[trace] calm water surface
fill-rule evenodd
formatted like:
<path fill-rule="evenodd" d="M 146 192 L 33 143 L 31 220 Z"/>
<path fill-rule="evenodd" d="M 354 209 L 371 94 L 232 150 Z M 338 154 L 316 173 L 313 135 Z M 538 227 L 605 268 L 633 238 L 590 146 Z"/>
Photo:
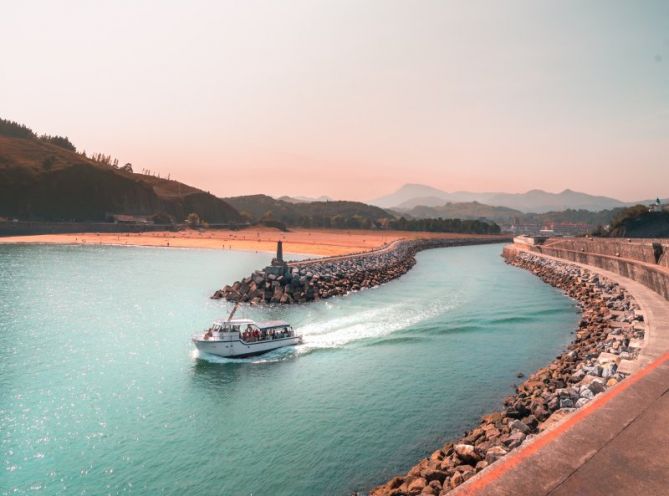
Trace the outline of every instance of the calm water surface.
<path fill-rule="evenodd" d="M 242 252 L 114 247 L 41 246 L 0 246 L 0 461 L 0 494 L 62 494 L 343 495 L 384 481 L 473 424 L 480 415 L 499 406 L 519 371 L 530 372 L 551 360 L 567 343 L 579 317 L 572 302 L 525 271 L 506 266 L 500 258 L 501 245 L 430 250 L 419 254 L 417 266 L 402 278 L 375 289 L 317 303 L 289 308 L 241 310 L 238 315 L 258 319 L 285 318 L 306 336 L 304 346 L 242 361 L 197 356 L 189 337 L 229 311 L 231 305 L 207 298 L 214 290 L 268 263 L 272 255 Z"/>

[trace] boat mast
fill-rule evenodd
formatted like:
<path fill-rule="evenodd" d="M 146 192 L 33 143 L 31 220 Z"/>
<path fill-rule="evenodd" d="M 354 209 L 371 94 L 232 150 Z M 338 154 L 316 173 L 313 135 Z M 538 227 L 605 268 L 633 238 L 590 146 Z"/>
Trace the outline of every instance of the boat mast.
<path fill-rule="evenodd" d="M 233 316 L 237 310 L 240 304 L 240 301 L 237 301 L 234 306 L 227 320 L 230 321 L 231 321 Z"/>

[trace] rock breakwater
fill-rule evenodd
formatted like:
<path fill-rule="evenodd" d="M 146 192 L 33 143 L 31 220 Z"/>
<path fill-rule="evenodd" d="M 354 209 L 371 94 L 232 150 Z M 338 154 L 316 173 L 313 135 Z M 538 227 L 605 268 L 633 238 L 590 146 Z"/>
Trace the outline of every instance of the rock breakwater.
<path fill-rule="evenodd" d="M 545 282 L 561 290 L 577 301 L 582 311 L 582 316 L 573 341 L 566 350 L 547 366 L 537 371 L 515 389 L 515 393 L 504 399 L 504 409 L 484 416 L 478 426 L 468 431 L 459 439 L 449 442 L 416 465 L 405 475 L 396 477 L 369 492 L 371 496 L 444 495 L 550 426 L 625 378 L 624 362 L 635 359 L 644 336 L 643 317 L 634 299 L 624 288 L 594 273 L 571 264 L 556 261 L 521 251 L 505 250 L 504 255 L 508 263 L 531 271 Z"/>
<path fill-rule="evenodd" d="M 397 278 L 411 269 L 416 262 L 415 255 L 418 251 L 431 248 L 491 243 L 499 243 L 502 239 L 433 239 L 399 240 L 381 249 L 358 254 L 295 262 L 282 262 L 279 257 L 275 263 L 215 292 L 211 298 L 247 302 L 254 304 L 283 304 L 302 303 L 331 297 L 366 288 L 374 287 Z"/>

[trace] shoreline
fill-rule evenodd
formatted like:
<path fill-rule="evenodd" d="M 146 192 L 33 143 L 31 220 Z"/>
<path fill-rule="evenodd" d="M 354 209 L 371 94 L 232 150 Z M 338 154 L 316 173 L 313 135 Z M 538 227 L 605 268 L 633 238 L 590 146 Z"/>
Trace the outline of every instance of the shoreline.
<path fill-rule="evenodd" d="M 347 255 L 374 250 L 401 239 L 461 239 L 474 236 L 464 234 L 397 231 L 315 229 L 297 229 L 286 232 L 264 227 L 236 230 L 206 229 L 208 230 L 162 231 L 138 233 L 97 233 L 93 232 L 0 237 L 0 244 L 40 244 L 162 247 L 167 248 L 197 248 L 223 250 L 236 250 L 275 253 L 277 241 L 283 241 L 285 253 L 322 257 Z M 475 235 L 480 238 L 497 239 L 496 235 Z"/>
<path fill-rule="evenodd" d="M 235 247 L 222 249 L 203 246 L 183 246 L 148 244 L 136 243 L 138 244 L 102 243 L 60 242 L 39 241 L 16 241 L 12 242 L 0 242 L 0 246 L 48 246 L 91 247 L 104 247 L 127 248 L 146 248 L 182 250 L 205 250 L 210 251 L 214 250 L 225 251 L 239 251 L 261 253 L 272 254 L 272 250 L 244 249 Z M 307 256 L 313 256 L 313 254 L 307 253 L 287 252 L 292 255 Z"/>
<path fill-rule="evenodd" d="M 577 302 L 582 311 L 582 317 L 573 340 L 555 360 L 537 371 L 515 389 L 515 393 L 504 400 L 504 408 L 482 417 L 478 427 L 468 430 L 461 438 L 448 442 L 412 468 L 403 476 L 397 476 L 368 492 L 372 496 L 445 495 L 535 437 L 541 432 L 549 431 L 572 413 L 627 377 L 632 370 L 629 366 L 638 356 L 647 333 L 638 327 L 644 318 L 633 295 L 622 286 L 586 269 L 565 261 L 549 260 L 522 250 L 505 247 L 504 254 L 507 263 L 529 271 Z"/>

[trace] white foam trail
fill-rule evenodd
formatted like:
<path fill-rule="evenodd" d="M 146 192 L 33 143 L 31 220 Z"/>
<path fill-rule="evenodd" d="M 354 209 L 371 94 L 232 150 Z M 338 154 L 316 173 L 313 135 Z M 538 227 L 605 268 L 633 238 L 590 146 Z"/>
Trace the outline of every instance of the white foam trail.
<path fill-rule="evenodd" d="M 296 330 L 304 336 L 304 348 L 302 352 L 317 348 L 326 348 L 339 347 L 357 340 L 382 337 L 406 328 L 450 310 L 460 304 L 455 296 L 448 301 L 442 300 L 437 300 L 430 304 L 422 302 L 411 305 L 412 301 L 398 303 L 371 308 L 328 320 L 307 324 L 300 327 Z"/>

